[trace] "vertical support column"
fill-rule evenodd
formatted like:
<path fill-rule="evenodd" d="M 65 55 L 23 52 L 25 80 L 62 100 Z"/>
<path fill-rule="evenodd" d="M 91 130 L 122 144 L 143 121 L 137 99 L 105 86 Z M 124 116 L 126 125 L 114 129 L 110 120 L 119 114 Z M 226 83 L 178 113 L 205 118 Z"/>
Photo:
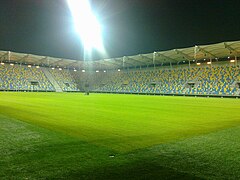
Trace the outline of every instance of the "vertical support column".
<path fill-rule="evenodd" d="M 189 59 L 189 70 L 191 68 L 191 64 Z"/>
<path fill-rule="evenodd" d="M 78 60 L 78 64 L 77 62 L 79 70 L 81 70 L 80 60 L 79 62 Z M 83 62 L 83 67 L 85 71 L 85 62 Z"/>
<path fill-rule="evenodd" d="M 125 62 L 127 61 L 128 57 L 124 56 L 123 57 L 123 65 L 125 68 Z M 129 67 L 128 66 L 128 68 L 129 68 Z"/>
<path fill-rule="evenodd" d="M 49 58 L 47 57 L 46 56 L 48 65 L 49 67 Z"/>
<path fill-rule="evenodd" d="M 156 56 L 156 52 L 154 52 L 153 55 L 153 59 L 154 71 L 155 69 L 155 62 Z"/>
<path fill-rule="evenodd" d="M 9 63 L 11 59 L 11 53 L 12 52 L 8 51 L 8 59 Z"/>

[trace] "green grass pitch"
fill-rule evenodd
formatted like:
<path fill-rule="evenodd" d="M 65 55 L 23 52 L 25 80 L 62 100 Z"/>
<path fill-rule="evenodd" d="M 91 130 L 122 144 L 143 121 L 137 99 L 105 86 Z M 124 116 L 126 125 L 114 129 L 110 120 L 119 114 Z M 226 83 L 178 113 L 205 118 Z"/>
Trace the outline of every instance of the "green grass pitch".
<path fill-rule="evenodd" d="M 240 179 L 240 101 L 236 99 L 152 96 L 96 94 L 86 95 L 75 93 L 18 93 L 0 92 L 0 179 Z"/>

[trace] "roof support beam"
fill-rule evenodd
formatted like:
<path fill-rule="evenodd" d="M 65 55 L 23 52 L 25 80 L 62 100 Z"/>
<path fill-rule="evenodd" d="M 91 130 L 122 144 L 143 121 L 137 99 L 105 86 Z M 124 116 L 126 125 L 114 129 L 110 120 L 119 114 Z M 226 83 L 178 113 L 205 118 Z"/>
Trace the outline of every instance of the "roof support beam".
<path fill-rule="evenodd" d="M 48 59 L 47 55 L 46 57 L 45 57 L 41 59 L 40 59 L 38 64 L 42 63 L 46 60 L 48 60 Z M 48 61 L 48 65 L 49 65 L 49 61 Z"/>
<path fill-rule="evenodd" d="M 237 51 L 225 42 L 224 43 L 224 47 L 230 51 L 230 55 L 232 51 L 235 55 L 239 54 L 239 52 Z"/>
<path fill-rule="evenodd" d="M 94 61 L 94 63 L 101 65 L 99 66 L 106 66 L 110 67 L 113 66 L 107 63 L 104 63 L 104 61 Z M 101 67 L 101 68 L 102 68 L 103 67 Z"/>
<path fill-rule="evenodd" d="M 126 63 L 127 64 L 131 66 L 129 67 L 134 67 L 135 65 L 129 62 L 127 62 L 128 58 L 125 56 L 122 58 L 123 64 L 124 67 Z"/>
<path fill-rule="evenodd" d="M 179 62 L 177 60 L 165 55 L 162 53 L 157 52 L 154 54 L 157 54 L 155 55 L 163 58 L 168 59 L 174 62 Z M 162 62 L 162 61 L 161 60 L 161 62 Z"/>
<path fill-rule="evenodd" d="M 122 65 L 122 59 L 117 58 L 119 59 L 115 58 L 113 58 L 114 62 L 116 63 L 116 62 Z"/>
<path fill-rule="evenodd" d="M 57 63 L 64 61 L 63 59 L 60 60 L 56 61 L 48 65 L 51 65 L 49 66 L 55 65 L 56 67 Z"/>
<path fill-rule="evenodd" d="M 28 54 L 27 55 L 19 59 L 20 63 L 24 62 L 22 61 L 24 60 L 29 58 L 27 57 L 31 56 Z"/>
<path fill-rule="evenodd" d="M 119 68 L 117 67 L 122 66 L 114 62 L 112 62 L 108 60 L 105 60 L 103 61 L 109 63 L 107 64 L 112 64 L 113 66 Z"/>
<path fill-rule="evenodd" d="M 177 49 L 174 49 L 174 50 L 177 54 L 181 54 L 183 57 L 184 58 L 188 60 L 189 61 L 193 60 L 192 59 L 191 57 L 181 51 Z"/>
<path fill-rule="evenodd" d="M 0 57 L 1 61 L 2 59 L 2 58 L 6 58 L 6 57 L 8 54 L 8 52 L 7 52 Z M 6 59 L 4 59 L 4 60 L 5 60 Z"/>
<path fill-rule="evenodd" d="M 137 59 L 129 58 L 128 56 L 124 56 L 128 59 L 126 60 L 134 61 L 138 63 L 142 64 L 142 63 L 146 65 L 150 65 L 149 64 L 143 61 L 135 60 Z M 137 64 L 133 66 L 135 66 L 140 64 Z"/>
<path fill-rule="evenodd" d="M 77 61 L 73 62 L 72 62 L 66 65 L 69 67 L 72 65 L 77 63 Z"/>
<path fill-rule="evenodd" d="M 207 55 L 207 54 L 211 56 L 213 58 L 219 58 L 210 52 L 204 49 L 199 46 L 195 46 L 197 49 L 199 51 Z"/>
<path fill-rule="evenodd" d="M 126 64 L 131 66 L 132 67 L 136 66 L 135 65 L 131 63 L 123 61 L 123 64 Z"/>
<path fill-rule="evenodd" d="M 153 58 L 150 58 L 141 54 L 138 55 L 142 58 L 143 61 L 144 59 L 148 60 L 148 64 L 152 64 L 153 62 Z"/>

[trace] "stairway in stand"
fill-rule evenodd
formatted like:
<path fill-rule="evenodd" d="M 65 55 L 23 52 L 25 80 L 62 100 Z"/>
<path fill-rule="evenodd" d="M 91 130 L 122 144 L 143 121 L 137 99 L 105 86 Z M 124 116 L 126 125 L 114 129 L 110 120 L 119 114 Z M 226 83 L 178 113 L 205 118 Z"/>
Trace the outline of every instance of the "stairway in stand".
<path fill-rule="evenodd" d="M 41 67 L 42 70 L 48 79 L 54 87 L 57 93 L 58 92 L 63 92 L 61 88 L 57 82 L 47 68 Z"/>

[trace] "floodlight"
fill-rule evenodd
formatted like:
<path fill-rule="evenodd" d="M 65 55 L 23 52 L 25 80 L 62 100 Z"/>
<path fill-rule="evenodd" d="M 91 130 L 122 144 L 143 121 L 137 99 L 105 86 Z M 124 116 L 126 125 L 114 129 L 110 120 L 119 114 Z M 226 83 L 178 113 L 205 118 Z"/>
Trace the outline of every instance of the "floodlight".
<path fill-rule="evenodd" d="M 51 69 L 54 70 L 56 68 L 52 67 Z"/>
<path fill-rule="evenodd" d="M 201 63 L 197 63 L 198 66 L 202 64 Z"/>
<path fill-rule="evenodd" d="M 14 66 L 14 64 L 12 63 L 9 65 Z"/>
<path fill-rule="evenodd" d="M 85 72 L 85 70 L 82 70 L 82 72 Z"/>
<path fill-rule="evenodd" d="M 78 70 L 74 69 L 74 73 L 75 72 Z"/>
<path fill-rule="evenodd" d="M 63 68 L 59 68 L 60 72 L 62 69 Z"/>
<path fill-rule="evenodd" d="M 207 62 L 207 64 L 211 64 L 211 62 Z"/>
<path fill-rule="evenodd" d="M 107 70 L 104 70 L 104 74 L 106 71 Z"/>
<path fill-rule="evenodd" d="M 103 50 L 102 33 L 101 25 L 100 24 L 97 19 L 97 18 L 92 11 L 90 3 L 88 0 L 67 0 L 68 5 L 70 9 L 74 22 L 74 24 L 75 28 L 81 39 L 83 43 L 85 50 L 89 51 L 92 49 Z"/>
<path fill-rule="evenodd" d="M 29 69 L 31 66 L 32 65 L 28 65 Z"/>
<path fill-rule="evenodd" d="M 100 70 L 96 70 L 97 74 L 99 71 Z"/>
<path fill-rule="evenodd" d="M 39 66 L 36 66 L 36 68 L 39 68 Z"/>
<path fill-rule="evenodd" d="M 231 63 L 235 62 L 235 60 L 230 60 Z"/>
<path fill-rule="evenodd" d="M 121 71 L 119 68 L 118 71 Z"/>
<path fill-rule="evenodd" d="M 1 65 L 4 65 L 4 62 L 1 62 Z"/>

